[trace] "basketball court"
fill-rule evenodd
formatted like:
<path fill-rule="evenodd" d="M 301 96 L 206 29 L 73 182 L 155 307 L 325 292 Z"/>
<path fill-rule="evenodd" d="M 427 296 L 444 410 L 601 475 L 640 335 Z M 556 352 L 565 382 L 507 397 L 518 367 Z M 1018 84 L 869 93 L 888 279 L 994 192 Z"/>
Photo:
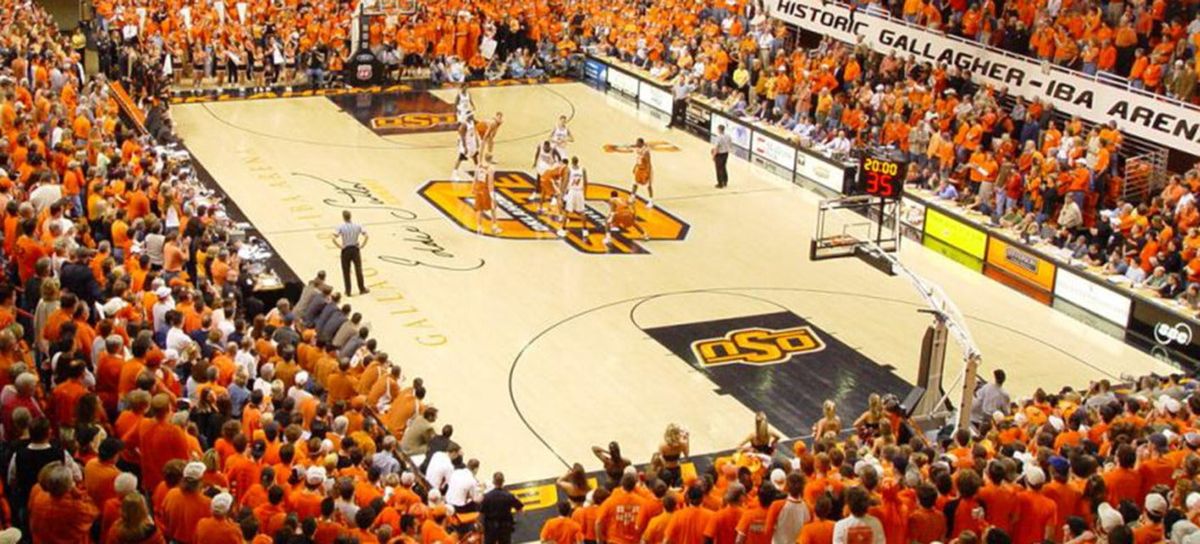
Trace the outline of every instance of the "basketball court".
<path fill-rule="evenodd" d="M 483 460 L 483 473 L 503 469 L 511 483 L 557 477 L 573 461 L 598 469 L 589 447 L 616 440 L 637 464 L 648 461 L 669 422 L 690 430 L 693 455 L 730 449 L 753 429 L 753 412 L 763 410 L 786 437 L 808 435 L 825 398 L 834 399 L 847 423 L 862 413 L 869 392 L 907 394 L 916 378 L 921 339 L 930 318 L 916 311 L 926 306 L 905 279 L 885 275 L 856 259 L 809 262 L 807 245 L 814 232 L 819 196 L 734 158 L 729 189 L 717 190 L 707 142 L 664 126 L 667 120 L 579 83 L 472 88 L 478 117 L 505 112 L 495 148 L 502 235 L 476 235 L 469 183 L 450 178 L 456 153 L 451 90 L 177 104 L 171 111 L 186 145 L 303 280 L 324 269 L 340 291 L 339 256 L 330 236 L 346 208 L 371 236 L 363 256 L 371 294 L 349 299 L 355 311 L 362 311 L 384 350 L 401 363 L 406 378 L 424 377 L 432 399 L 468 455 Z M 906 266 L 943 288 L 961 309 L 983 355 L 981 376 L 1005 367 L 1014 395 L 1097 379 L 1173 370 L 1149 356 L 907 240 L 898 254 Z M 562 114 L 568 117 L 576 141 L 568 147 L 590 174 L 589 219 L 597 222 L 586 240 L 574 232 L 562 240 L 530 200 L 534 152 Z M 618 233 L 610 250 L 601 243 L 609 192 L 629 190 L 633 157 L 626 147 L 640 136 L 653 144 L 655 208 L 636 207 L 651 240 Z M 961 352 L 952 345 L 947 358 L 947 383 L 961 371 Z"/>

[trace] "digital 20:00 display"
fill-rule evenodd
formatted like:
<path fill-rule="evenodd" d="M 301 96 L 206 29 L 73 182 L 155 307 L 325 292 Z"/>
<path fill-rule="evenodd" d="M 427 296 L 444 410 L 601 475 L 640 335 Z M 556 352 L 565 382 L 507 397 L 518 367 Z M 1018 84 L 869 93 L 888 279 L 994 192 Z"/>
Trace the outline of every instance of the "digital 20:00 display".
<path fill-rule="evenodd" d="M 866 153 L 863 157 L 859 166 L 858 180 L 856 194 L 863 194 L 892 199 L 899 198 L 903 191 L 903 183 L 907 170 L 908 162 Z"/>

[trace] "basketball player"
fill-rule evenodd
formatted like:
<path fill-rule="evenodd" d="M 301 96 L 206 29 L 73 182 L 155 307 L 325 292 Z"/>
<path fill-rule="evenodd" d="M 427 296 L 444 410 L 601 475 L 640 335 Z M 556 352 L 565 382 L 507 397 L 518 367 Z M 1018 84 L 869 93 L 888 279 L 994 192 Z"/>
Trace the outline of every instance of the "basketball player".
<path fill-rule="evenodd" d="M 566 193 L 563 184 L 569 169 L 566 158 L 560 158 L 555 155 L 557 162 L 542 172 L 539 176 L 539 191 L 541 198 L 539 204 L 538 213 L 548 210 L 553 213 L 557 212 L 558 220 L 563 222 L 562 209 L 558 204 L 560 195 Z"/>
<path fill-rule="evenodd" d="M 459 172 L 459 168 L 464 161 L 470 161 L 473 167 L 477 167 L 479 162 L 479 134 L 475 127 L 472 118 L 468 116 L 465 118 L 465 122 L 459 124 L 458 129 L 458 156 L 452 172 L 455 173 Z"/>
<path fill-rule="evenodd" d="M 482 233 L 483 218 L 486 211 L 489 215 L 489 219 L 491 223 L 491 233 L 496 234 L 500 233 L 501 229 L 497 223 L 498 217 L 496 213 L 494 171 L 492 157 L 488 154 L 479 164 L 475 171 L 474 180 L 472 186 L 476 216 L 476 233 Z"/>
<path fill-rule="evenodd" d="M 474 117 L 475 106 L 471 97 L 468 92 L 468 86 L 464 83 L 460 87 L 455 99 L 456 119 L 460 124 L 466 122 L 467 119 Z"/>
<path fill-rule="evenodd" d="M 652 171 L 649 146 L 645 142 L 643 138 L 638 138 L 634 146 L 635 164 L 633 170 L 634 183 L 631 190 L 631 200 L 634 206 L 636 206 L 636 197 L 639 186 L 646 186 L 648 193 L 647 204 L 647 208 L 654 208 L 653 197 Z"/>
<path fill-rule="evenodd" d="M 502 112 L 497 112 L 492 120 L 484 120 L 476 122 L 476 129 L 479 134 L 480 140 L 480 152 L 484 154 L 490 155 L 494 146 L 494 141 L 499 128 L 503 121 L 503 116 Z"/>
<path fill-rule="evenodd" d="M 559 164 L 561 157 L 553 147 L 550 141 L 546 140 L 536 149 L 533 165 L 537 178 L 541 180 L 546 171 Z M 549 196 L 544 194 L 539 187 L 531 197 L 531 200 L 547 199 Z"/>
<path fill-rule="evenodd" d="M 560 156 L 567 157 L 566 144 L 574 141 L 573 135 L 567 125 L 567 116 L 560 116 L 558 120 L 557 124 L 550 134 L 549 139 Z"/>
<path fill-rule="evenodd" d="M 581 236 L 586 239 L 589 235 L 586 216 L 584 215 L 586 203 L 585 194 L 586 194 L 587 176 L 586 169 L 579 165 L 579 158 L 575 155 L 571 160 L 567 172 L 566 186 L 563 199 L 564 219 L 558 231 L 560 237 L 565 236 L 573 214 L 579 216 L 581 228 Z"/>
<path fill-rule="evenodd" d="M 609 202 L 610 209 L 606 221 L 607 229 L 604 240 L 606 246 L 611 244 L 611 235 L 613 231 L 621 232 L 628 228 L 632 228 L 640 234 L 644 240 L 649 240 L 649 234 L 637 224 L 633 206 L 636 200 L 631 194 L 628 200 L 622 199 L 616 191 L 611 191 Z"/>

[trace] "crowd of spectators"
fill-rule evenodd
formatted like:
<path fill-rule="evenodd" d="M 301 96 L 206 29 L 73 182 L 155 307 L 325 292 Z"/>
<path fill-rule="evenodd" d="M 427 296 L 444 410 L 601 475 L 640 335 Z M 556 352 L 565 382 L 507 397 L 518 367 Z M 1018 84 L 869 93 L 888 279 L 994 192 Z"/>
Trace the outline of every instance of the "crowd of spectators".
<path fill-rule="evenodd" d="M 141 2 L 129 0 L 100 0 L 95 3 L 95 17 L 92 30 L 98 44 L 101 70 L 120 79 L 200 86 L 205 84 L 249 86 L 296 82 L 305 77 L 317 86 L 327 83 L 330 75 L 340 72 L 349 51 L 351 4 L 334 0 L 206 2 L 193 1 Z"/>
<path fill-rule="evenodd" d="M 1200 43 L 1200 10 L 1195 2 L 1156 0 L 1014 0 L 1010 1 L 940 0 L 874 0 L 867 2 L 856 0 L 856 8 L 885 12 L 910 22 L 1045 62 L 1052 63 L 1092 75 L 1102 72 L 1126 78 L 1134 87 L 1192 103 L 1197 101 L 1197 47 Z"/>
<path fill-rule="evenodd" d="M 265 258 L 226 215 L 220 198 L 192 172 L 188 156 L 172 147 L 170 113 L 159 103 L 146 115 L 145 129 L 122 111 L 119 96 L 104 73 L 86 74 L 74 35 L 65 36 L 45 10 L 29 1 L 0 0 L 0 225 L 0 469 L 2 542 L 67 543 L 226 543 L 282 541 L 415 541 L 449 527 L 455 507 L 484 502 L 475 474 L 479 462 L 464 459 L 448 425 L 435 432 L 436 409 L 425 403 L 421 379 L 408 380 L 372 339 L 367 321 L 319 276 L 306 284 L 298 299 L 266 304 L 269 294 L 255 289 Z M 125 72 L 137 102 L 155 85 Z M 436 491 L 416 495 L 427 473 Z M 415 467 L 408 454 L 426 462 Z"/>
<path fill-rule="evenodd" d="M 983 220 L 1012 232 L 1026 242 L 1051 245 L 1057 252 L 1117 281 L 1181 303 L 1193 312 L 1200 311 L 1200 218 L 1194 196 L 1200 188 L 1200 169 L 1167 176 L 1165 187 L 1152 181 L 1156 173 L 1148 162 L 1126 161 L 1124 136 L 1115 120 L 1099 125 L 1056 113 L 1052 103 L 1008 95 L 1006 89 L 977 84 L 955 67 L 871 50 L 865 43 L 847 44 L 826 38 L 813 50 L 790 46 L 786 29 L 757 15 L 753 3 L 736 10 L 705 9 L 697 12 L 697 20 L 655 35 L 661 42 L 646 38 L 584 41 L 592 50 L 642 68 L 647 74 L 673 86 L 678 124 L 684 110 L 677 100 L 697 96 L 736 117 L 774 130 L 779 136 L 836 158 L 849 159 L 868 146 L 897 148 L 911 160 L 906 183 L 982 216 Z M 1154 192 L 1143 201 L 1125 201 L 1125 181 L 1130 177 L 1149 179 Z M 683 28 L 696 29 L 704 39 L 698 40 Z"/>
<path fill-rule="evenodd" d="M 1053 392 L 1038 389 L 1031 397 L 1012 401 L 1003 387 L 1006 375 L 997 369 L 992 382 L 977 392 L 972 426 L 930 440 L 906 418 L 897 398 L 872 396 L 868 408 L 853 423 L 841 421 L 832 402 L 814 428 L 813 441 L 796 441 L 788 452 L 760 415 L 753 432 L 733 455 L 718 458 L 710 470 L 684 478 L 662 466 L 678 428 L 669 428 L 659 453 L 643 471 L 630 465 L 615 446 L 598 451 L 607 475 L 598 488 L 590 490 L 579 468 L 571 469 L 557 484 L 570 499 L 559 504 L 559 515 L 542 525 L 541 541 L 563 544 L 590 542 L 701 544 L 706 543 L 952 543 L 1028 544 L 1052 542 L 1126 544 L 1200 542 L 1199 434 L 1193 424 L 1200 402 L 1191 381 L 1177 377 L 1146 377 L 1116 389 L 1106 379 L 1079 391 L 1068 386 Z"/>

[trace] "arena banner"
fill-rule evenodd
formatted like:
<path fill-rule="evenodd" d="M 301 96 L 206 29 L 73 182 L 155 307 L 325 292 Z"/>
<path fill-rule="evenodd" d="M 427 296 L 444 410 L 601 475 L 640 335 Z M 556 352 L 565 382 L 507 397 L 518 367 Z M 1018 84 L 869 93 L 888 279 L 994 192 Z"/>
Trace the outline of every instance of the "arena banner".
<path fill-rule="evenodd" d="M 612 66 L 607 69 L 607 81 L 610 88 L 628 96 L 636 98 L 639 93 L 640 80 L 636 77 Z"/>
<path fill-rule="evenodd" d="M 1168 308 L 1163 302 L 1136 298 L 1126 332 L 1126 342 L 1149 353 L 1155 357 L 1189 371 L 1200 369 L 1200 323 L 1185 317 L 1172 308 Z"/>
<path fill-rule="evenodd" d="M 639 88 L 638 97 L 640 104 L 668 114 L 672 114 L 673 104 L 673 99 L 671 93 L 653 84 L 646 81 L 642 81 Z"/>
<path fill-rule="evenodd" d="M 1105 286 L 1067 268 L 1059 267 L 1054 287 L 1055 298 L 1066 301 L 1103 319 L 1122 328 L 1127 326 L 1131 311 L 1131 298 L 1113 288 Z"/>
<path fill-rule="evenodd" d="M 1056 109 L 1100 124 L 1116 119 L 1120 130 L 1200 156 L 1200 112 L 1182 105 L 1102 83 L 1077 74 L 1047 69 L 1030 59 L 1019 58 L 930 31 L 911 27 L 898 21 L 860 11 L 851 12 L 846 6 L 822 0 L 767 0 L 767 10 L 771 16 L 802 29 L 833 37 L 844 42 L 856 43 L 859 36 L 875 50 L 958 67 L 971 73 L 974 81 L 1008 88 L 1010 93 L 1030 99 L 1038 97 L 1053 104 Z"/>
<path fill-rule="evenodd" d="M 589 82 L 602 85 L 607 82 L 608 65 L 601 61 L 593 57 L 588 57 L 585 62 L 584 67 L 584 79 Z"/>
<path fill-rule="evenodd" d="M 1056 271 L 1056 265 L 1021 247 L 995 236 L 991 236 L 988 241 L 986 264 L 988 268 L 995 269 L 1024 283 L 1045 296 L 1034 296 L 1048 304 L 1050 300 L 1049 294 L 1053 291 Z"/>
<path fill-rule="evenodd" d="M 780 141 L 761 131 L 755 130 L 752 137 L 752 152 L 756 157 L 760 157 L 783 168 L 786 172 L 789 179 L 795 165 L 796 149 L 790 145 Z"/>
<path fill-rule="evenodd" d="M 795 161 L 795 174 L 797 183 L 805 182 L 812 183 L 841 195 L 845 193 L 856 171 L 856 166 L 841 164 L 836 162 L 815 152 L 811 152 L 804 149 L 797 149 Z"/>
<path fill-rule="evenodd" d="M 933 207 L 926 207 L 925 225 L 925 239 L 934 238 L 980 261 L 984 261 L 988 236 L 985 232 L 961 219 L 952 216 Z"/>
<path fill-rule="evenodd" d="M 752 130 L 746 125 L 714 112 L 711 116 L 710 125 L 710 131 L 713 135 L 717 134 L 717 127 L 724 126 L 727 134 L 729 135 L 734 146 L 747 151 L 751 148 Z"/>

